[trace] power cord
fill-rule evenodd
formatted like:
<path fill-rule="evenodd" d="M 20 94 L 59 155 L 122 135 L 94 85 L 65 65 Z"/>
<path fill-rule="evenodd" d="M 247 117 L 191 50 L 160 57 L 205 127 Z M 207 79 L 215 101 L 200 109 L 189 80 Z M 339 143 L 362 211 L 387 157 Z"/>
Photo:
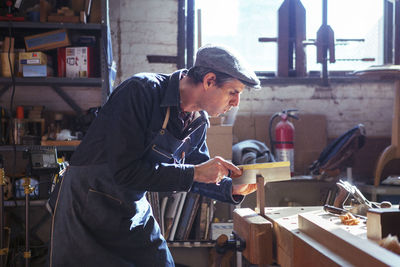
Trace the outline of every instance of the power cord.
<path fill-rule="evenodd" d="M 10 117 L 10 121 L 13 122 L 14 117 L 13 116 L 13 110 L 14 98 L 16 89 L 16 85 L 14 69 L 13 67 L 14 65 L 11 59 L 11 47 L 13 35 L 13 29 L 11 20 L 9 20 L 9 25 L 8 29 L 9 33 L 10 43 L 8 47 L 8 60 L 12 83 L 12 89 L 10 101 L 10 111 L 9 113 Z M 11 135 L 11 140 L 13 145 L 15 145 L 15 139 L 13 134 L 14 130 L 14 124 L 12 123 L 10 128 L 12 132 Z M 15 60 L 15 55 L 14 57 L 14 62 Z"/>

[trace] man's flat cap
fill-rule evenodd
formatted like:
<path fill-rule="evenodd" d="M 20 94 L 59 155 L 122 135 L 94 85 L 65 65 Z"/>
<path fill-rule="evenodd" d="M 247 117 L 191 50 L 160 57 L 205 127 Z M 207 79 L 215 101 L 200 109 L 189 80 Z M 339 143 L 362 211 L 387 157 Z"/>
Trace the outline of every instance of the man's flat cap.
<path fill-rule="evenodd" d="M 244 84 L 248 86 L 256 89 L 260 89 L 260 82 L 253 70 L 251 70 L 245 61 L 236 54 L 229 48 L 219 45 L 206 45 L 199 48 L 197 52 L 195 61 L 194 66 L 206 67 L 214 70 L 218 72 L 224 73 L 243 82 Z"/>

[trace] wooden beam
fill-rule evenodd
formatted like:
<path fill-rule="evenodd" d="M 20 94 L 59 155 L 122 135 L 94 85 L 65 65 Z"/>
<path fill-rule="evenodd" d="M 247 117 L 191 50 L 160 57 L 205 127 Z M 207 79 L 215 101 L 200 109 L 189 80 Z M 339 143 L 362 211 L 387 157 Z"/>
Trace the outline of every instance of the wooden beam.
<path fill-rule="evenodd" d="M 258 174 L 256 178 L 257 180 L 257 189 L 256 193 L 257 201 L 257 208 L 256 212 L 257 212 L 262 216 L 264 217 L 265 215 L 265 198 L 264 181 L 265 181 L 263 176 L 259 175 Z"/>
<path fill-rule="evenodd" d="M 318 213 L 304 213 L 298 215 L 299 229 L 300 231 L 312 239 L 318 241 L 318 245 L 327 249 L 333 253 L 339 255 L 353 266 L 372 266 L 391 266 L 400 264 L 400 256 L 397 255 L 381 247 L 368 239 L 362 238 L 356 235 L 356 230 L 365 237 L 365 229 L 362 229 L 361 226 L 357 227 L 351 226 L 347 227 L 348 231 L 341 228 L 342 225 L 338 217 L 329 215 L 324 212 L 320 212 Z"/>
<path fill-rule="evenodd" d="M 154 55 L 147 55 L 147 59 L 149 62 L 150 63 L 171 63 L 176 64 L 178 61 L 178 57 L 174 56 L 170 56 Z"/>
<path fill-rule="evenodd" d="M 241 209 L 235 209 L 233 213 L 234 231 L 239 237 L 245 241 L 246 247 L 242 254 L 251 264 L 264 265 L 273 263 L 272 246 L 273 239 L 272 232 L 272 223 L 256 213 L 256 212 L 248 208 L 243 208 Z"/>

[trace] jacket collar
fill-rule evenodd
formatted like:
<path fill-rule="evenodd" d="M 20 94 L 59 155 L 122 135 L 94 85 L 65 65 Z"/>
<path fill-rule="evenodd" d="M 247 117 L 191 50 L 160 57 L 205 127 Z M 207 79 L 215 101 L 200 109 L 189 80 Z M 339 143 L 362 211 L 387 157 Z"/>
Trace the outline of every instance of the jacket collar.
<path fill-rule="evenodd" d="M 181 69 L 176 71 L 169 76 L 169 81 L 163 98 L 161 102 L 160 107 L 165 107 L 174 106 L 176 107 L 178 112 L 182 111 L 181 110 L 180 103 L 180 99 L 179 82 L 183 74 L 187 73 L 188 70 L 184 69 Z M 210 125 L 207 112 L 203 111 L 198 111 L 200 112 L 196 112 L 195 117 L 203 117 L 203 120 L 207 123 L 208 127 Z"/>
<path fill-rule="evenodd" d="M 178 107 L 178 110 L 180 110 L 180 99 L 179 82 L 183 74 L 187 72 L 187 70 L 186 69 L 183 69 L 176 71 L 169 76 L 168 86 L 167 87 L 163 98 L 160 105 L 161 107 L 176 106 Z"/>

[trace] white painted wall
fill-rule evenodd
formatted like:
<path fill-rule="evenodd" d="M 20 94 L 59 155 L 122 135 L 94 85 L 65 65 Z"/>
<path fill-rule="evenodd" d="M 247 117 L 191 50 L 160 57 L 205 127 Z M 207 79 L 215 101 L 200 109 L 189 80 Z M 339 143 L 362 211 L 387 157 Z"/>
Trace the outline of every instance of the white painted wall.
<path fill-rule="evenodd" d="M 328 136 L 337 137 L 358 123 L 362 123 L 366 126 L 367 136 L 390 136 L 394 94 L 392 83 L 372 82 L 356 82 L 354 83 L 331 83 L 329 90 L 313 85 L 277 85 L 265 86 L 261 91 L 253 92 L 245 92 L 242 97 L 239 114 L 263 113 L 270 114 L 288 108 L 297 108 L 303 113 L 322 114 L 326 115 L 328 123 Z M 138 72 L 157 72 L 170 73 L 176 69 L 175 64 L 149 64 L 146 55 L 160 55 L 177 56 L 177 16 L 178 0 L 111 0 L 110 5 L 110 16 L 113 44 L 114 58 L 117 63 L 118 71 L 116 84 Z"/>
<path fill-rule="evenodd" d="M 116 62 L 118 70 L 116 84 L 117 84 L 134 74 L 140 72 L 158 72 L 169 73 L 177 69 L 175 64 L 149 64 L 146 57 L 148 55 L 177 56 L 177 20 L 178 0 L 109 0 L 111 32 L 113 43 L 113 55 Z"/>

